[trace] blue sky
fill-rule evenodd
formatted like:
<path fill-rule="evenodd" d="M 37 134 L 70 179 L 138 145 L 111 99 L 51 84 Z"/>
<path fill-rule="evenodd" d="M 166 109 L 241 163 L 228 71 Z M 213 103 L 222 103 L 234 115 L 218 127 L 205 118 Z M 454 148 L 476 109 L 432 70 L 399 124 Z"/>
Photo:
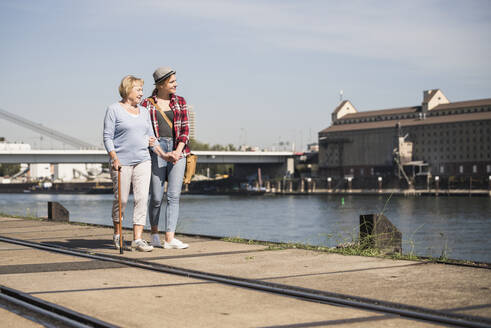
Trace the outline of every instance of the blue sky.
<path fill-rule="evenodd" d="M 0 0 L 0 108 L 4 109 L 98 145 L 102 145 L 102 122 L 106 106 L 118 100 L 117 86 L 124 75 L 133 74 L 145 79 L 145 95 L 152 91 L 152 73 L 157 66 L 171 66 L 177 71 L 178 91 L 196 111 L 198 140 L 209 143 L 236 144 L 244 143 L 265 147 L 288 141 L 300 149 L 308 142 L 316 141 L 318 132 L 329 125 L 331 112 L 338 105 L 340 89 L 359 111 L 417 105 L 422 102 L 422 90 L 440 88 L 450 101 L 491 98 L 491 1 L 336 1 L 242 0 L 120 1 L 30 0 L 10 1 Z M 9 140 L 36 143 L 39 137 L 0 118 L 0 134 Z"/>

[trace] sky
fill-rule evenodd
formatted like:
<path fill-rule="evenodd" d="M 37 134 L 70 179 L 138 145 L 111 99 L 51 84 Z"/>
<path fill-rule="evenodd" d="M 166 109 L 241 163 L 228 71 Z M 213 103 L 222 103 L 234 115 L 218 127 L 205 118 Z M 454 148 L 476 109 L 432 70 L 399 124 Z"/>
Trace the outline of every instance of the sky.
<path fill-rule="evenodd" d="M 108 105 L 120 100 L 117 88 L 122 78 L 129 73 L 145 79 L 144 92 L 148 96 L 153 88 L 152 72 L 159 66 L 170 66 L 177 72 L 178 94 L 184 97 L 196 112 L 196 134 L 199 141 L 214 144 L 244 144 L 279 150 L 279 144 L 287 144 L 299 152 L 309 143 L 317 141 L 317 133 L 331 124 L 331 113 L 340 102 L 340 92 L 360 111 L 421 105 L 424 90 L 440 88 L 451 102 L 491 97 L 491 0 L 451 1 L 424 0 L 400 1 L 366 0 L 352 1 L 306 0 L 181 0 L 177 1 L 153 0 L 127 1 L 123 0 L 0 0 L 0 108 L 101 147 L 104 112 Z M 0 118 L 0 135 L 13 142 L 27 142 L 39 147 L 57 147 L 56 143 Z"/>

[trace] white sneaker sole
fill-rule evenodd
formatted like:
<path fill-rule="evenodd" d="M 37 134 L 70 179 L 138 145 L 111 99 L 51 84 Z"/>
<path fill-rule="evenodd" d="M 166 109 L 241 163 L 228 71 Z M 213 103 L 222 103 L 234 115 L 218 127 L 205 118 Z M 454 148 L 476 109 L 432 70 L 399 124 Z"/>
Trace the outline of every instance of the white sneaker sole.
<path fill-rule="evenodd" d="M 145 249 L 138 246 L 133 246 L 132 244 L 131 249 L 133 251 L 137 250 L 135 251 L 145 252 L 149 252 L 153 250 L 153 247 Z"/>
<path fill-rule="evenodd" d="M 165 246 L 162 248 L 166 249 L 185 249 L 189 247 L 189 245 L 177 246 L 168 245 L 163 245 Z"/>

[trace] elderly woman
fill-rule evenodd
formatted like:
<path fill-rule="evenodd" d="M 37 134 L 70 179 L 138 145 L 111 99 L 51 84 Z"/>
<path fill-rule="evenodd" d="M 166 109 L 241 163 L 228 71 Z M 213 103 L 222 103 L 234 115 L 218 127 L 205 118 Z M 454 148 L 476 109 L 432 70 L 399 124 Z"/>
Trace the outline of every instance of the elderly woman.
<path fill-rule="evenodd" d="M 189 245 L 182 242 L 174 237 L 179 214 L 179 203 L 186 163 L 185 157 L 189 152 L 189 127 L 186 101 L 181 97 L 176 95 L 177 84 L 175 71 L 167 67 L 160 67 L 154 71 L 155 88 L 151 96 L 141 103 L 149 110 L 154 132 L 162 149 L 170 154 L 171 160 L 166 162 L 152 153 L 152 172 L 150 188 L 150 196 L 149 213 L 151 228 L 151 244 L 156 247 L 180 249 L 187 248 Z M 168 180 L 164 218 L 165 239 L 162 246 L 158 233 L 158 225 L 164 194 L 164 182 Z"/>
<path fill-rule="evenodd" d="M 114 225 L 114 246 L 119 250 L 119 225 L 122 225 L 119 221 L 118 186 L 117 171 L 121 167 L 121 212 L 124 213 L 130 191 L 130 186 L 133 185 L 134 203 L 133 226 L 133 240 L 130 246 L 139 251 L 150 251 L 154 248 L 142 239 L 142 233 L 146 218 L 149 187 L 151 172 L 151 161 L 149 148 L 155 140 L 148 111 L 139 105 L 143 96 L 143 80 L 129 75 L 122 79 L 119 89 L 122 100 L 109 106 L 106 111 L 104 122 L 103 138 L 105 147 L 110 157 L 112 170 L 111 174 L 115 196 L 112 209 L 112 217 Z M 171 160 L 170 154 L 165 154 L 159 146 L 154 146 L 151 151 L 165 160 Z"/>

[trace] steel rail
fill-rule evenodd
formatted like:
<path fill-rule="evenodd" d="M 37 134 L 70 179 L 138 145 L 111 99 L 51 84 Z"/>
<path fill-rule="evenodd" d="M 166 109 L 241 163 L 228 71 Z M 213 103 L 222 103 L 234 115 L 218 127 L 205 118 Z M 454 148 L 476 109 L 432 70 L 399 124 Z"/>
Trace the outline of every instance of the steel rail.
<path fill-rule="evenodd" d="M 491 320 L 487 318 L 456 314 L 425 308 L 390 302 L 311 289 L 300 287 L 257 280 L 210 273 L 171 266 L 142 260 L 125 258 L 121 256 L 97 253 L 81 250 L 75 250 L 57 245 L 43 244 L 1 236 L 0 241 L 6 242 L 53 252 L 96 260 L 107 261 L 137 268 L 203 280 L 216 282 L 256 290 L 267 292 L 279 295 L 288 296 L 319 303 L 334 304 L 352 307 L 377 312 L 399 315 L 403 317 L 443 324 L 448 324 L 460 327 L 491 328 Z"/>
<path fill-rule="evenodd" d="M 82 328 L 115 328 L 116 326 L 100 320 L 66 308 L 57 304 L 51 303 L 41 299 L 32 296 L 21 291 L 0 285 L 0 301 L 22 308 L 41 316 L 64 324 L 71 327 Z"/>

